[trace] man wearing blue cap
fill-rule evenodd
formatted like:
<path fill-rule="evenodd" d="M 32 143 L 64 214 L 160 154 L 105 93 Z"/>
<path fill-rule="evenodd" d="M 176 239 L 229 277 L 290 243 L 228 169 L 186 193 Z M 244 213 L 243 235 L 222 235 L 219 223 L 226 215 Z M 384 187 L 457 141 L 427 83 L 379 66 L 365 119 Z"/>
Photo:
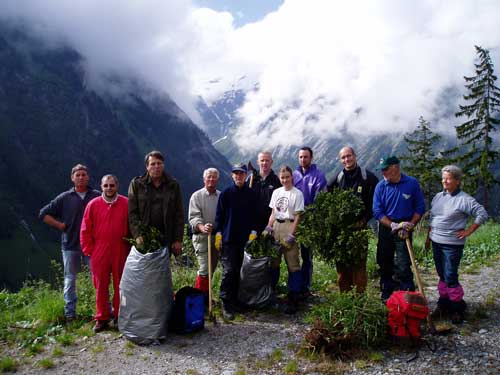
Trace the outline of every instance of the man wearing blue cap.
<path fill-rule="evenodd" d="M 374 216 L 380 223 L 379 227 L 377 251 L 377 262 L 380 268 L 381 280 L 380 279 L 381 297 L 384 302 L 388 299 L 399 283 L 399 290 L 415 290 L 412 272 L 410 266 L 411 262 L 406 244 L 406 239 L 411 237 L 411 232 L 425 211 L 425 205 L 423 195 L 418 181 L 414 178 L 401 173 L 399 163 L 399 159 L 395 156 L 386 156 L 381 159 L 380 163 L 376 169 L 381 170 L 384 179 L 379 182 L 374 190 L 373 209 Z M 394 258 L 396 253 L 396 261 Z"/>
<path fill-rule="evenodd" d="M 247 176 L 247 165 L 240 163 L 232 167 L 232 177 L 234 185 L 224 190 L 220 195 L 216 209 L 215 228 L 216 235 L 215 242 L 215 247 L 222 252 L 220 260 L 223 268 L 220 289 L 220 296 L 223 303 L 223 317 L 227 320 L 234 320 L 234 312 L 242 308 L 237 298 L 239 286 L 240 270 L 242 265 L 244 253 L 244 247 L 247 241 L 255 239 L 256 216 L 257 198 L 254 191 L 244 184 Z"/>

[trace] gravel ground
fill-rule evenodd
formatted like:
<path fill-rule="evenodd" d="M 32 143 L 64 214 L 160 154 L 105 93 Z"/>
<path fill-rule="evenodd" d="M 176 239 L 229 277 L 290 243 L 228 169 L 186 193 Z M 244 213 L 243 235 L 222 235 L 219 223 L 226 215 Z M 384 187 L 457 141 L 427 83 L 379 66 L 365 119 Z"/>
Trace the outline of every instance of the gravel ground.
<path fill-rule="evenodd" d="M 294 355 L 308 328 L 301 320 L 301 315 L 291 318 L 279 313 L 247 313 L 232 323 L 224 323 L 219 317 L 216 326 L 207 321 L 205 331 L 191 335 L 170 335 L 165 342 L 157 346 L 140 347 L 129 343 L 117 331 L 106 331 L 95 336 L 82 338 L 74 345 L 63 348 L 65 355 L 53 359 L 55 367 L 47 370 L 40 369 L 37 364 L 38 359 L 50 357 L 51 348 L 46 348 L 45 352 L 32 359 L 24 359 L 17 373 L 24 374 L 221 374 L 283 374 L 285 366 L 290 366 L 296 360 L 298 374 L 325 374 L 345 372 L 351 374 L 500 374 L 500 284 L 499 261 L 492 267 L 482 268 L 478 274 L 461 275 L 469 310 L 469 320 L 446 336 L 424 336 L 437 349 L 433 352 L 425 345 L 420 349 L 418 358 L 410 362 L 406 362 L 416 352 L 395 348 L 381 351 L 383 359 L 377 362 L 363 361 L 314 362 Z M 426 292 L 432 302 L 438 298 L 434 288 L 427 288 Z M 478 319 L 473 312 L 484 312 L 487 304 L 487 318 Z M 12 350 L 3 346 L 0 351 L 3 355 L 16 355 Z M 436 277 L 429 276 L 433 284 Z"/>

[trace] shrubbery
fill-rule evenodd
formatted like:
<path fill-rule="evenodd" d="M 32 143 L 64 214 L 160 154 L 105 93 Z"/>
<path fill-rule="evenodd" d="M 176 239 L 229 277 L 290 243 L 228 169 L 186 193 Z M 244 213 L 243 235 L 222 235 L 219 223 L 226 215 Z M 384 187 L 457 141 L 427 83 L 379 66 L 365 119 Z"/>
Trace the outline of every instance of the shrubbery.
<path fill-rule="evenodd" d="M 375 347 L 385 341 L 387 336 L 387 319 L 386 308 L 380 301 L 379 296 L 368 292 L 359 295 L 354 292 L 342 293 L 337 292 L 330 295 L 325 303 L 314 306 L 307 317 L 307 321 L 315 324 L 306 336 L 306 341 L 315 351 L 324 351 L 335 356 L 341 356 L 346 351 L 353 348 L 367 347 Z"/>
<path fill-rule="evenodd" d="M 366 257 L 368 237 L 368 230 L 360 230 L 359 218 L 363 208 L 363 201 L 350 190 L 335 189 L 331 192 L 320 192 L 312 205 L 308 206 L 300 221 L 297 232 L 298 241 L 311 249 L 322 259 L 331 264 L 338 262 L 346 264 L 352 264 Z"/>

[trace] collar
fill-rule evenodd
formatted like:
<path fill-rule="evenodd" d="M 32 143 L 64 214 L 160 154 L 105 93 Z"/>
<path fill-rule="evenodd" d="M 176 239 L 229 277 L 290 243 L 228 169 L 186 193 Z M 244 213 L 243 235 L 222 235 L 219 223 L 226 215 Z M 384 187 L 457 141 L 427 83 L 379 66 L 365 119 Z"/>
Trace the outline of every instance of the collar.
<path fill-rule="evenodd" d="M 355 168 L 351 170 L 346 170 L 344 167 L 343 170 L 344 174 L 350 176 L 355 176 L 358 172 L 360 168 L 357 164 Z"/>
<path fill-rule="evenodd" d="M 145 184 L 153 185 L 153 182 L 147 171 L 146 172 L 142 177 L 142 180 L 143 178 Z M 161 183 L 160 186 L 163 184 L 168 182 L 169 180 L 169 176 L 165 173 L 167 172 L 163 172 L 161 179 Z"/>
<path fill-rule="evenodd" d="M 449 195 L 453 197 L 457 195 L 462 191 L 460 190 L 462 189 L 458 188 L 452 193 L 450 193 L 444 190 L 443 191 L 443 196 L 448 195 Z"/>
<path fill-rule="evenodd" d="M 118 199 L 119 194 L 116 194 L 115 198 L 111 201 L 108 201 L 105 197 L 103 192 L 101 195 L 101 197 L 105 203 L 106 203 L 110 205 L 114 204 Z"/>
<path fill-rule="evenodd" d="M 305 175 L 310 174 L 310 173 L 315 171 L 317 168 L 316 164 L 311 164 L 309 168 L 304 172 L 303 171 L 302 167 L 300 165 L 298 166 L 297 171 L 303 175 Z"/>
<path fill-rule="evenodd" d="M 407 178 L 405 174 L 401 173 L 401 177 L 400 179 L 397 183 L 393 183 L 388 181 L 384 179 L 381 180 L 381 183 L 385 185 L 390 185 L 388 184 L 395 185 L 399 184 L 403 182 L 407 179 Z"/>
<path fill-rule="evenodd" d="M 80 192 L 77 192 L 74 186 L 72 187 L 71 187 L 69 191 L 74 193 L 79 194 Z M 88 184 L 87 189 L 85 192 L 81 192 L 82 193 L 88 193 L 88 192 L 93 190 Z"/>
<path fill-rule="evenodd" d="M 209 192 L 206 188 L 207 187 L 203 187 L 202 189 L 204 194 L 208 196 L 213 195 L 217 195 L 218 191 L 217 189 L 212 193 Z"/>

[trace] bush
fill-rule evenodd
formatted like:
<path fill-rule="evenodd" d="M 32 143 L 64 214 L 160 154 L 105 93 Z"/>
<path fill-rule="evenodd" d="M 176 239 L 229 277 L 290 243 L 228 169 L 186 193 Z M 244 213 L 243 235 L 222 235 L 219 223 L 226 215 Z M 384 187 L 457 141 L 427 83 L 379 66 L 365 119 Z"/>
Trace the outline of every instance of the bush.
<path fill-rule="evenodd" d="M 84 266 L 82 271 L 78 273 L 77 280 L 77 315 L 82 318 L 86 320 L 93 318 L 95 311 L 95 289 L 92 280 L 92 276 L 88 268 Z"/>
<path fill-rule="evenodd" d="M 375 347 L 386 341 L 387 325 L 387 316 L 386 307 L 381 303 L 379 298 L 372 293 L 357 294 L 353 291 L 346 293 L 333 293 L 325 303 L 313 307 L 305 320 L 315 325 L 306 335 L 306 341 L 317 351 L 323 350 L 336 356 L 340 356 L 351 348 L 366 347 Z"/>
<path fill-rule="evenodd" d="M 350 264 L 365 258 L 367 254 L 368 230 L 359 230 L 359 217 L 363 209 L 363 201 L 350 190 L 335 189 L 331 192 L 320 192 L 312 205 L 308 206 L 299 224 L 297 232 L 297 238 L 300 243 L 310 248 L 322 259 L 331 264 L 339 262 Z"/>

